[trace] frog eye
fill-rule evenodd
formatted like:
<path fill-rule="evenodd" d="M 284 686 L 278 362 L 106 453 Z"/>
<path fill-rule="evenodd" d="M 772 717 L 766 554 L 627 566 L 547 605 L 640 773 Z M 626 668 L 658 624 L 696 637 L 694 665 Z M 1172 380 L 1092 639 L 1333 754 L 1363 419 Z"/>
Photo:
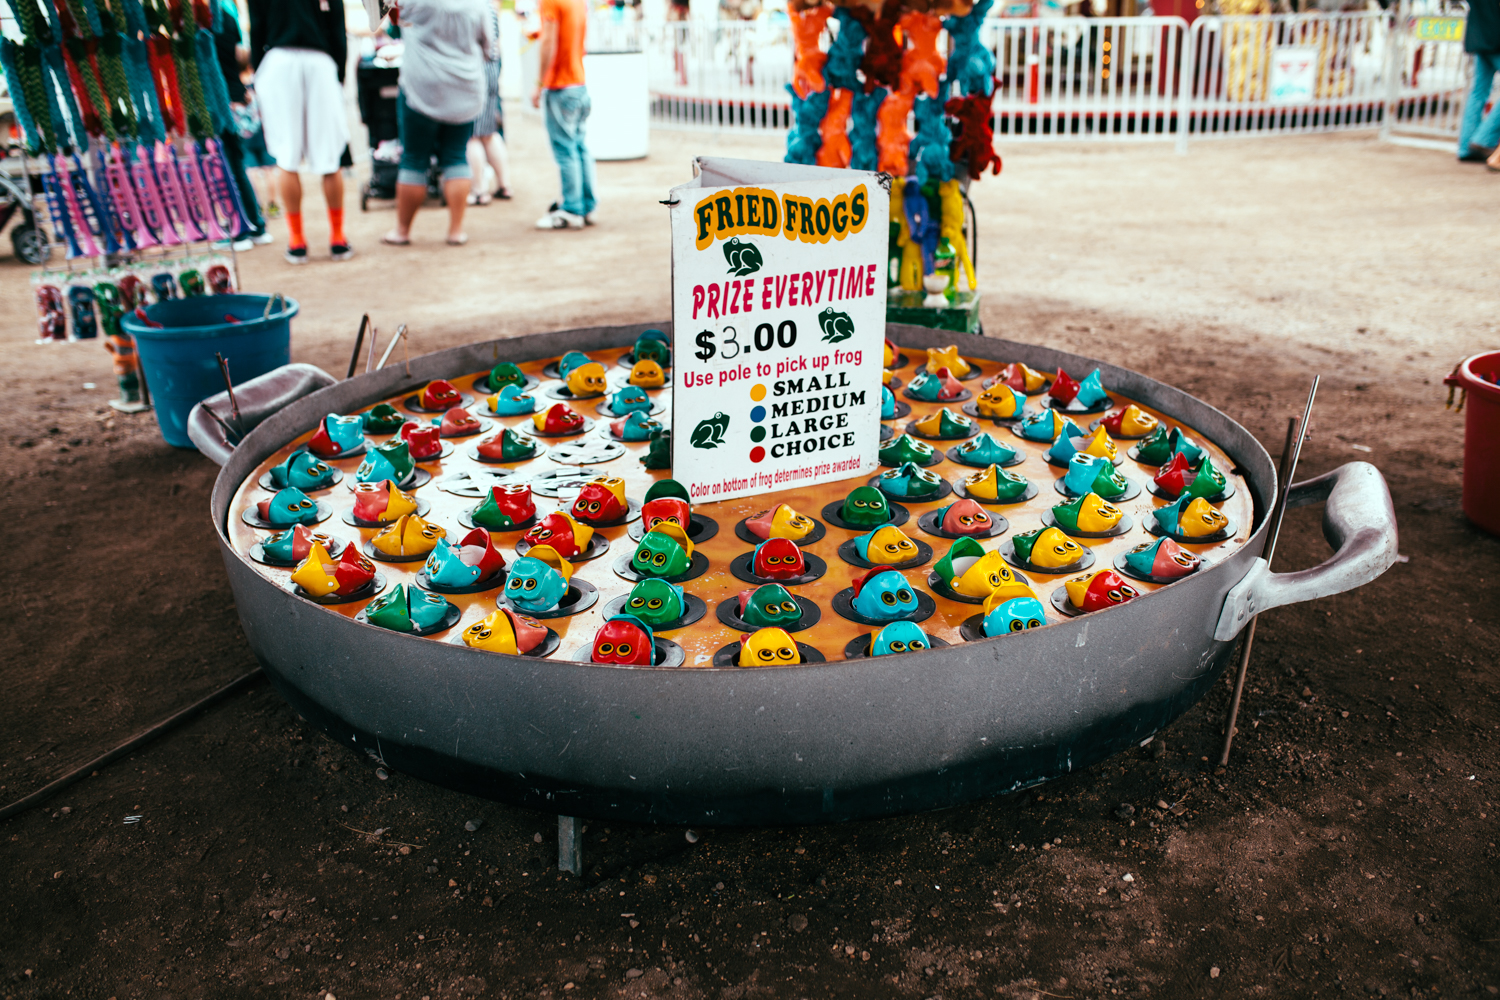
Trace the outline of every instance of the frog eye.
<path fill-rule="evenodd" d="M 613 644 L 605 641 L 598 646 L 597 651 L 602 655 L 610 655 L 614 650 Z"/>
<path fill-rule="evenodd" d="M 867 505 L 866 501 L 862 500 L 854 500 L 852 502 L 853 506 L 860 508 L 866 507 Z"/>
<path fill-rule="evenodd" d="M 531 532 L 532 537 L 538 540 L 544 540 L 552 537 L 553 533 L 551 529 L 538 527 Z"/>
<path fill-rule="evenodd" d="M 1139 595 L 1138 590 L 1128 585 L 1124 585 L 1120 588 L 1127 598 L 1133 598 Z"/>
<path fill-rule="evenodd" d="M 971 515 L 962 515 L 959 519 L 959 524 L 966 526 L 970 526 L 976 523 L 976 518 Z"/>
<path fill-rule="evenodd" d="M 1193 565 L 1194 558 L 1191 554 L 1184 552 L 1174 553 L 1172 559 L 1180 565 L 1186 567 Z"/>
<path fill-rule="evenodd" d="M 638 597 L 632 597 L 628 602 L 628 606 L 635 608 L 640 608 L 645 606 L 645 600 Z"/>
<path fill-rule="evenodd" d="M 663 552 L 656 552 L 652 558 L 652 562 L 659 567 L 664 566 L 668 556 Z"/>
<path fill-rule="evenodd" d="M 782 606 L 774 603 L 763 606 L 766 613 L 774 615 Z"/>
<path fill-rule="evenodd" d="M 919 640 L 912 640 L 909 645 L 909 649 L 913 650 L 926 649 L 926 643 L 922 640 L 918 639 Z"/>
<path fill-rule="evenodd" d="M 1121 592 L 1123 588 L 1118 588 L 1109 590 L 1106 595 L 1110 601 L 1118 603 L 1124 600 Z"/>
<path fill-rule="evenodd" d="M 777 649 L 776 654 L 780 659 L 791 661 L 797 657 L 797 650 L 793 647 L 781 647 Z"/>
<path fill-rule="evenodd" d="M 907 647 L 905 642 L 900 640 L 895 640 L 890 643 L 890 650 L 893 652 L 901 652 L 905 651 Z"/>
<path fill-rule="evenodd" d="M 772 660 L 775 655 L 772 650 L 763 648 L 757 651 L 757 655 L 760 659 L 768 661 Z"/>
<path fill-rule="evenodd" d="M 905 588 L 903 588 L 897 591 L 897 597 L 901 603 L 906 603 L 911 601 L 914 599 L 911 591 Z"/>
<path fill-rule="evenodd" d="M 654 598 L 647 601 L 647 606 L 652 610 L 659 610 L 663 605 L 663 601 L 658 598 Z"/>
<path fill-rule="evenodd" d="M 997 573 L 990 573 L 988 580 L 992 587 L 998 587 L 1002 581 L 1001 576 Z"/>
<path fill-rule="evenodd" d="M 795 602 L 791 601 L 781 603 L 780 608 L 787 613 L 794 613 L 799 609 Z"/>
<path fill-rule="evenodd" d="M 1010 622 L 1009 631 L 1014 632 L 1018 632 L 1024 630 L 1027 626 L 1020 620 L 1014 619 Z"/>
<path fill-rule="evenodd" d="M 889 606 L 895 606 L 897 602 L 896 594 L 891 592 L 886 592 L 881 595 L 882 602 Z"/>
<path fill-rule="evenodd" d="M 1034 618 L 1028 620 L 1026 628 L 1031 628 L 1040 627 L 1042 623 L 1040 620 Z"/>
<path fill-rule="evenodd" d="M 884 548 L 889 553 L 893 554 L 899 551 L 902 546 L 898 543 L 888 543 Z"/>
<path fill-rule="evenodd" d="M 631 644 L 622 642 L 616 647 L 618 655 L 622 657 L 628 657 L 631 653 L 633 648 Z"/>
<path fill-rule="evenodd" d="M 529 591 L 537 589 L 538 581 L 534 578 L 524 580 L 524 588 Z"/>
<path fill-rule="evenodd" d="M 1062 544 L 1054 545 L 1054 552 L 1059 555 L 1067 554 L 1068 548 L 1066 544 Z"/>

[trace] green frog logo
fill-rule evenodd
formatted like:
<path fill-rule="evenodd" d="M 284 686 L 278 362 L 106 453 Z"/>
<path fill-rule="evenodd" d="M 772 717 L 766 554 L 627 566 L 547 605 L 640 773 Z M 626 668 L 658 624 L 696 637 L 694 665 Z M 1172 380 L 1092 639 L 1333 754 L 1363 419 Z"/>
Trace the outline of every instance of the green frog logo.
<path fill-rule="evenodd" d="M 692 432 L 690 439 L 694 448 L 713 449 L 722 444 L 730 421 L 729 416 L 722 412 L 716 412 L 713 417 L 700 421 Z"/>
<path fill-rule="evenodd" d="M 741 241 L 737 236 L 731 238 L 724 243 L 722 249 L 729 266 L 728 273 L 740 277 L 754 273 L 762 267 L 763 259 L 758 247 L 752 243 Z"/>

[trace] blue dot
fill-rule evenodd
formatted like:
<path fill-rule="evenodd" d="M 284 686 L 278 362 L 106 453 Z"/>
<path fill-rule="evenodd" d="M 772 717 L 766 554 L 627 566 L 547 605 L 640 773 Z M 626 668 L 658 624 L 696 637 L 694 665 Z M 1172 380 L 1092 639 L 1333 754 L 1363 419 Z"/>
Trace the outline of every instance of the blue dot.
<path fill-rule="evenodd" d="M 765 407 L 761 406 L 755 406 L 752 410 L 750 414 L 752 421 L 759 423 L 765 419 L 766 411 Z"/>

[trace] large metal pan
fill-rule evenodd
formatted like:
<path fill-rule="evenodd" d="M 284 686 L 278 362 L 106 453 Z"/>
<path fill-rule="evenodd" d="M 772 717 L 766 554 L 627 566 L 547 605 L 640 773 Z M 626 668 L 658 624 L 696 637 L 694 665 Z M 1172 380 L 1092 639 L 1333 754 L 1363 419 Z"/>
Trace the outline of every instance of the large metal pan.
<path fill-rule="evenodd" d="M 417 382 L 513 361 L 628 345 L 643 326 L 584 329 L 475 344 L 423 356 L 404 366 L 346 380 L 303 397 L 261 423 L 239 445 L 216 481 L 210 507 L 245 633 L 274 685 L 295 709 L 334 738 L 403 772 L 474 794 L 567 815 L 684 824 L 772 824 L 838 821 L 923 810 L 1023 788 L 1084 767 L 1147 740 L 1196 702 L 1221 673 L 1240 628 L 1259 611 L 1349 590 L 1377 577 L 1396 559 L 1396 527 L 1389 492 L 1375 467 L 1355 462 L 1292 489 L 1291 504 L 1325 503 L 1324 529 L 1335 553 L 1318 568 L 1273 575 L 1257 557 L 1277 483 L 1272 460 L 1247 430 L 1204 402 L 1134 372 L 1038 346 L 961 335 L 964 354 L 1052 370 L 1102 368 L 1104 383 L 1183 421 L 1221 446 L 1245 473 L 1255 498 L 1258 524 L 1247 545 L 1198 575 L 1121 606 L 992 641 L 958 644 L 915 655 L 767 670 L 620 668 L 496 655 L 372 628 L 293 596 L 261 575 L 231 547 L 225 528 L 230 498 L 255 466 L 330 411 L 351 412 Z M 952 343 L 955 334 L 893 325 L 892 338 L 913 349 Z"/>

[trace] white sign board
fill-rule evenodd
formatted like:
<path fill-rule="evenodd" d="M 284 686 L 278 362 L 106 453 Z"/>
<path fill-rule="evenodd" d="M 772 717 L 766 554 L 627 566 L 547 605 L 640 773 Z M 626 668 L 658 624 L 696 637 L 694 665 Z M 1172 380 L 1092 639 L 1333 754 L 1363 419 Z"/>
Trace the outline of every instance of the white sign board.
<path fill-rule="evenodd" d="M 1319 48 L 1315 46 L 1278 46 L 1273 49 L 1270 76 L 1270 101 L 1275 104 L 1306 104 L 1312 102 L 1315 96 L 1320 57 Z"/>
<path fill-rule="evenodd" d="M 696 502 L 709 502 L 870 474 L 878 468 L 880 394 L 885 320 L 889 198 L 875 173 L 767 162 L 700 158 L 695 181 L 672 189 L 673 353 L 672 473 Z"/>

